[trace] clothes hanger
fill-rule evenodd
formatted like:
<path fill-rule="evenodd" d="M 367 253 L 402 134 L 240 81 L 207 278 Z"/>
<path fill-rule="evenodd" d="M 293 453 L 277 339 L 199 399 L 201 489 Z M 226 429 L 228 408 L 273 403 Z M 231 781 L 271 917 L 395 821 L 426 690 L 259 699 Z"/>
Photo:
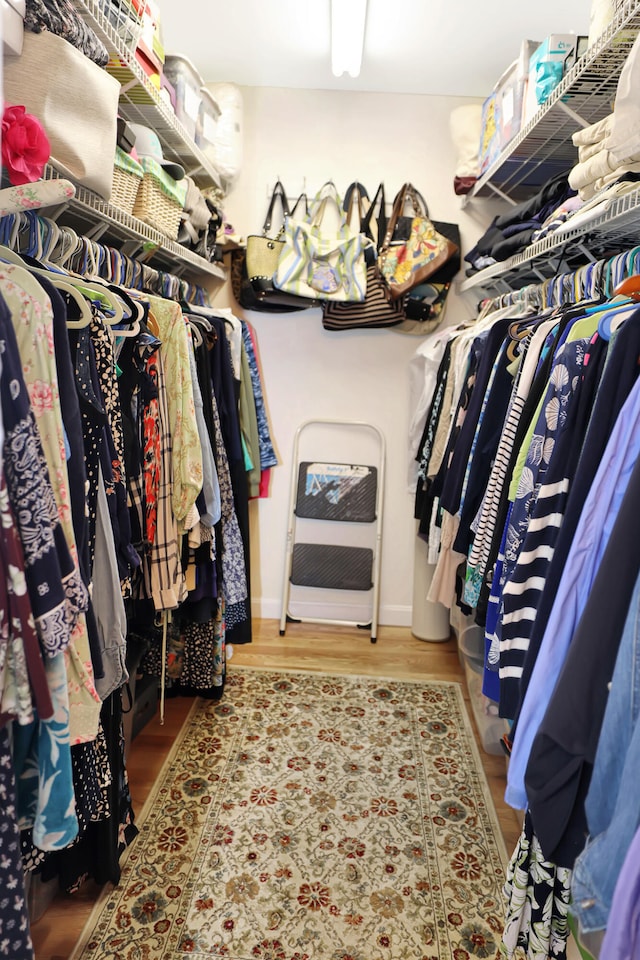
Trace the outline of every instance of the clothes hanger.
<path fill-rule="evenodd" d="M 138 336 L 141 330 L 140 321 L 137 316 L 133 323 L 130 327 L 113 327 L 114 333 L 117 339 L 126 338 L 132 338 Z"/>
<path fill-rule="evenodd" d="M 613 330 L 613 323 L 616 324 L 615 328 L 621 325 L 635 310 L 639 300 L 631 299 L 627 299 L 618 307 L 611 309 L 600 316 L 598 322 L 598 334 L 604 340 L 609 341 Z"/>
<path fill-rule="evenodd" d="M 82 328 L 88 326 L 92 319 L 92 312 L 89 304 L 79 289 L 64 276 L 31 266 L 14 251 L 4 245 L 0 245 L 0 258 L 17 265 L 28 272 L 43 275 L 63 296 L 67 307 L 74 305 L 78 312 L 78 317 L 67 320 L 67 327 L 72 328 Z"/>
<path fill-rule="evenodd" d="M 108 324 L 118 323 L 124 315 L 124 310 L 115 297 L 109 295 L 100 287 L 84 278 L 67 271 L 63 275 L 45 267 L 40 259 L 42 255 L 42 237 L 40 229 L 40 217 L 31 211 L 17 215 L 11 239 L 11 248 L 23 256 L 21 265 L 31 272 L 44 276 L 56 286 L 69 293 L 69 285 L 73 286 L 80 294 L 88 299 L 92 307 L 101 312 Z M 22 251 L 21 237 L 26 238 L 27 251 Z M 85 325 L 86 315 L 82 313 L 82 325 Z M 66 285 L 62 286 L 57 278 L 63 279 Z M 36 262 L 31 263 L 23 257 L 29 257 Z"/>
<path fill-rule="evenodd" d="M 640 274 L 633 274 L 620 282 L 615 288 L 614 293 L 617 295 L 625 296 L 637 302 L 640 302 Z"/>
<path fill-rule="evenodd" d="M 203 344 L 203 339 L 202 334 L 197 324 L 189 322 L 188 321 L 187 326 L 189 330 L 193 341 L 196 347 L 201 347 Z"/>

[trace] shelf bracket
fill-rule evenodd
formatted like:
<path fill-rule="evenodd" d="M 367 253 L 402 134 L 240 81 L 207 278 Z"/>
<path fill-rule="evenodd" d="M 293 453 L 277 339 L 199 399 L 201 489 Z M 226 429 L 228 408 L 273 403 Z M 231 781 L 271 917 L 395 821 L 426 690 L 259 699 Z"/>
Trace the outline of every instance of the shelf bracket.
<path fill-rule="evenodd" d="M 494 184 L 488 181 L 486 186 L 502 199 L 509 203 L 512 206 L 516 206 L 517 202 L 498 187 Z"/>
<path fill-rule="evenodd" d="M 98 242 L 108 229 L 109 225 L 105 222 L 95 225 L 89 229 L 83 232 L 83 235 L 92 240 Z"/>
<path fill-rule="evenodd" d="M 556 105 L 560 108 L 580 127 L 585 128 L 591 125 L 590 121 L 586 121 L 576 112 L 560 99 L 559 98 Z"/>
<path fill-rule="evenodd" d="M 122 243 L 120 250 L 123 254 L 133 259 L 135 259 L 138 253 L 144 249 L 144 244 L 138 241 L 133 240 L 129 240 Z"/>
<path fill-rule="evenodd" d="M 596 262 L 596 259 L 588 248 L 581 242 L 576 244 L 577 248 L 584 254 L 589 262 Z"/>
<path fill-rule="evenodd" d="M 63 203 L 48 209 L 46 213 L 47 218 L 51 220 L 56 221 L 59 216 L 65 212 L 68 208 L 69 204 L 66 202 Z"/>
<path fill-rule="evenodd" d="M 120 96 L 126 96 L 129 91 L 139 85 L 139 81 L 134 77 L 126 83 L 121 85 Z"/>

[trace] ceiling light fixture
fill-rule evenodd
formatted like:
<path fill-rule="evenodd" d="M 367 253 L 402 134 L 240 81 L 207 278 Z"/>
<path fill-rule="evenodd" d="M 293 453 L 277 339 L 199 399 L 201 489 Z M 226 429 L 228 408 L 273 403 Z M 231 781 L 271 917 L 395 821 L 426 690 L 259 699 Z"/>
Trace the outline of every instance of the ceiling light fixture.
<path fill-rule="evenodd" d="M 367 7 L 367 0 L 331 0 L 331 51 L 332 73 L 337 77 L 342 76 L 345 72 L 354 78 L 359 75 L 362 61 Z"/>

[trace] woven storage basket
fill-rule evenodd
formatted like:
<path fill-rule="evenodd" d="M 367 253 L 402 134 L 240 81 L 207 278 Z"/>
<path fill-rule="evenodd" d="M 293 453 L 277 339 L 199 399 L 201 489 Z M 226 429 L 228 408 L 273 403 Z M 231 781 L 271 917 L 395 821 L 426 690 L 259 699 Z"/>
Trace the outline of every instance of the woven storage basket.
<path fill-rule="evenodd" d="M 143 177 L 143 169 L 141 165 L 117 146 L 114 165 L 113 184 L 111 199 L 111 204 L 132 215 L 139 187 Z"/>
<path fill-rule="evenodd" d="M 187 190 L 186 180 L 176 181 L 169 177 L 156 161 L 148 157 L 142 157 L 140 161 L 143 171 L 133 211 L 134 215 L 166 235 L 173 240 L 177 239 L 181 217 Z"/>

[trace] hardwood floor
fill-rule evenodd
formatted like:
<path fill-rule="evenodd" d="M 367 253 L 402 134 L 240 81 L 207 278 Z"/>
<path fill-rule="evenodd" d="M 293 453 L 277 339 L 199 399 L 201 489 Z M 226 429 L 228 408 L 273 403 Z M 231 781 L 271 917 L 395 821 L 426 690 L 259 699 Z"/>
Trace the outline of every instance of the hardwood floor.
<path fill-rule="evenodd" d="M 461 682 L 467 700 L 468 694 L 454 639 L 434 644 L 415 639 L 408 628 L 380 627 L 378 643 L 372 646 L 366 633 L 350 628 L 296 624 L 288 625 L 285 637 L 280 637 L 277 620 L 254 621 L 253 644 L 234 647 L 229 672 L 237 665 L 273 667 L 343 674 L 369 675 L 402 679 L 435 679 Z M 160 771 L 166 755 L 193 702 L 187 699 L 171 699 L 167 701 L 165 723 L 161 725 L 157 715 L 133 742 L 128 760 L 129 779 L 135 810 L 140 811 Z M 98 889 L 94 884 L 87 884 L 80 893 L 72 896 L 57 894 L 41 918 L 31 926 L 36 960 L 67 960 L 92 908 Z M 512 851 L 520 831 L 520 816 L 504 803 L 505 758 L 485 753 L 476 730 L 476 737 L 508 852 Z"/>

